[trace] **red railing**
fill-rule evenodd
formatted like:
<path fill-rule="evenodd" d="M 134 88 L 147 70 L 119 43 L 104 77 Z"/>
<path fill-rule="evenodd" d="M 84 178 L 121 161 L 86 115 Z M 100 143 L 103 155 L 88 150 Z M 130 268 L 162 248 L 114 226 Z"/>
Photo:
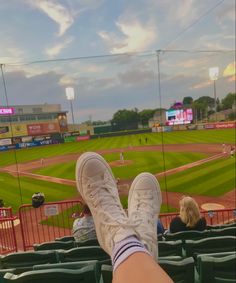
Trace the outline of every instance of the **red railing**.
<path fill-rule="evenodd" d="M 15 234 L 14 222 L 16 219 L 16 217 L 13 217 L 11 208 L 0 208 L 0 254 L 6 254 L 11 252 L 15 252 L 17 251 L 16 232 Z"/>
<path fill-rule="evenodd" d="M 35 243 L 40 243 L 50 241 L 54 241 L 56 238 L 66 236 L 71 236 L 71 231 L 73 224 L 74 219 L 73 216 L 74 213 L 78 213 L 81 202 L 80 200 L 74 200 L 70 201 L 54 202 L 44 204 L 38 208 L 33 208 L 32 205 L 24 205 L 19 208 L 19 215 L 21 228 L 21 232 L 24 250 L 31 249 Z M 208 225 L 215 225 L 227 223 L 234 221 L 236 221 L 236 209 L 225 209 L 221 210 L 202 211 L 202 215 L 206 218 Z M 159 216 L 165 228 L 168 229 L 170 221 L 174 217 L 178 215 L 178 213 L 166 213 Z"/>
<path fill-rule="evenodd" d="M 54 239 L 58 237 L 70 236 L 73 223 L 74 220 L 73 215 L 74 213 L 78 213 L 81 202 L 80 200 L 73 200 L 69 201 L 55 202 L 46 203 L 38 208 L 33 208 L 32 205 L 24 205 L 19 208 L 19 215 L 21 228 L 21 232 L 24 250 L 32 248 L 33 244 L 39 243 L 56 240 Z"/>
<path fill-rule="evenodd" d="M 207 224 L 208 225 L 219 225 L 228 223 L 232 222 L 236 222 L 236 208 L 234 209 L 228 209 L 214 210 L 204 211 L 206 210 L 201 211 L 202 216 L 206 218 Z M 165 229 L 168 229 L 170 223 L 173 218 L 179 215 L 179 213 L 163 213 L 165 214 L 160 214 L 160 219 Z"/>

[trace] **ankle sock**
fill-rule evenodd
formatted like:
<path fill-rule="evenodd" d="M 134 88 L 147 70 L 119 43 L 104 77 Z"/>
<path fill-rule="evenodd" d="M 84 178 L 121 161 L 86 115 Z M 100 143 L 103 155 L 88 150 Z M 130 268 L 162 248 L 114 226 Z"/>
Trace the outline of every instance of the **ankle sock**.
<path fill-rule="evenodd" d="M 113 272 L 114 272 L 117 267 L 131 255 L 136 252 L 143 252 L 149 254 L 150 254 L 143 244 L 134 236 L 130 236 L 115 244 L 111 257 L 112 258 Z"/>

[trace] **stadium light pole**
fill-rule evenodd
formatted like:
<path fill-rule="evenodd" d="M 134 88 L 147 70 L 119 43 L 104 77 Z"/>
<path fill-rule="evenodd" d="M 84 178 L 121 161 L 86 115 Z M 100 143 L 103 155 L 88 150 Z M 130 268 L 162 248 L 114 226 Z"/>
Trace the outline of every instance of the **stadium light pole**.
<path fill-rule="evenodd" d="M 74 118 L 73 105 L 72 101 L 74 100 L 75 96 L 74 88 L 72 87 L 68 87 L 65 89 L 66 93 L 67 100 L 71 101 L 70 102 L 71 112 L 72 118 L 73 128 L 73 132 L 74 130 Z"/>
<path fill-rule="evenodd" d="M 216 98 L 216 80 L 218 79 L 219 73 L 219 67 L 212 67 L 210 68 L 209 69 L 209 74 L 210 80 L 214 81 L 213 82 L 214 92 L 214 102 L 215 118 L 215 123 L 217 120 L 217 116 L 216 112 L 217 114 Z"/>

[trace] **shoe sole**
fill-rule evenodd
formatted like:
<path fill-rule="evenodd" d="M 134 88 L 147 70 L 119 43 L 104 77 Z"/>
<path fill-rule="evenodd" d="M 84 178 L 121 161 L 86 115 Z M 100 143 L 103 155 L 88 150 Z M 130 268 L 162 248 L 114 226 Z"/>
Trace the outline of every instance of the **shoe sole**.
<path fill-rule="evenodd" d="M 116 183 L 116 180 L 110 167 L 107 163 L 105 159 L 100 155 L 96 153 L 92 152 L 86 152 L 79 157 L 76 164 L 76 182 L 77 188 L 83 199 L 82 182 L 81 184 L 82 176 L 82 172 L 83 168 L 88 161 L 92 159 L 96 159 L 102 163 L 107 169 L 110 173 L 115 183 Z"/>
<path fill-rule="evenodd" d="M 134 180 L 132 183 L 131 187 L 130 187 L 128 199 L 128 204 L 131 203 L 131 200 L 137 183 L 140 179 L 146 177 L 152 180 L 152 181 L 156 188 L 156 192 L 158 200 L 159 210 L 158 212 L 158 208 L 155 212 L 155 214 L 159 214 L 162 202 L 162 196 L 159 183 L 156 178 L 155 176 L 150 173 L 146 172 L 139 174 Z M 129 211 L 129 207 L 128 209 L 128 213 L 130 213 Z"/>

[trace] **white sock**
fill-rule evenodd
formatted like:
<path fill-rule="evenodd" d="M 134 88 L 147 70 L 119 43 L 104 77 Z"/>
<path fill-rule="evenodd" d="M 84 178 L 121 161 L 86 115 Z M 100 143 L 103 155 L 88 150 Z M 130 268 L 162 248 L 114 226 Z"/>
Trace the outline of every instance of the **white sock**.
<path fill-rule="evenodd" d="M 113 269 L 113 273 L 117 267 L 131 255 L 136 252 L 143 252 L 149 254 L 150 254 L 143 244 L 134 236 L 131 236 L 126 238 L 121 241 L 116 243 L 111 256 L 112 260 Z"/>

